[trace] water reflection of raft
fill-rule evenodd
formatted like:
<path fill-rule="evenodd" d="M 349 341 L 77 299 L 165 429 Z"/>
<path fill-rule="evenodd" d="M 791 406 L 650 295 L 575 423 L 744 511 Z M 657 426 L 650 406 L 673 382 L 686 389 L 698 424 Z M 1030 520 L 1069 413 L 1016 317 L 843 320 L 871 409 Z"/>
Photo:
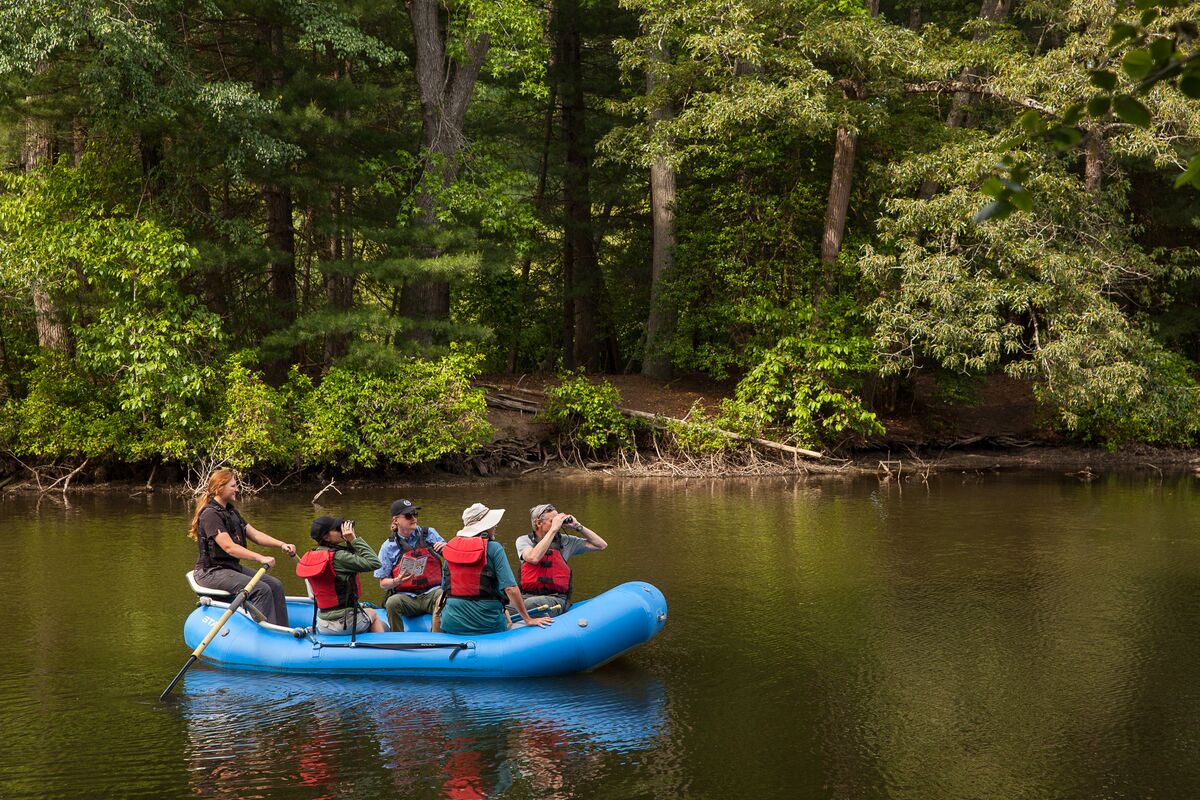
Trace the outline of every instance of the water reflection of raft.
<path fill-rule="evenodd" d="M 628 582 L 575 605 L 547 628 L 515 628 L 503 633 L 467 636 L 421 631 L 360 634 L 352 645 L 350 637 L 311 634 L 312 604 L 307 598 L 288 597 L 289 628 L 258 623 L 242 610 L 234 614 L 204 651 L 201 660 L 225 668 L 293 673 L 416 676 L 451 675 L 469 677 L 508 678 L 571 674 L 590 670 L 653 638 L 666 622 L 666 600 L 657 588 L 645 582 Z M 190 648 L 198 645 L 228 605 L 205 597 L 187 619 L 183 637 Z M 419 620 L 416 627 L 428 627 Z"/>
<path fill-rule="evenodd" d="M 405 734 L 404 741 L 417 752 L 434 752 L 435 723 L 459 734 L 486 728 L 505 730 L 514 725 L 561 733 L 571 743 L 617 751 L 644 748 L 667 729 L 664 688 L 657 680 L 635 671 L 569 676 L 550 681 L 500 680 L 472 683 L 468 689 L 461 682 L 426 678 L 397 681 L 357 676 L 237 675 L 202 669 L 189 672 L 185 679 L 186 699 L 182 708 L 192 734 L 202 740 L 253 742 L 255 728 L 278 747 L 281 730 L 304 729 L 303 723 L 332 714 L 345 738 L 378 735 L 382 730 Z"/>

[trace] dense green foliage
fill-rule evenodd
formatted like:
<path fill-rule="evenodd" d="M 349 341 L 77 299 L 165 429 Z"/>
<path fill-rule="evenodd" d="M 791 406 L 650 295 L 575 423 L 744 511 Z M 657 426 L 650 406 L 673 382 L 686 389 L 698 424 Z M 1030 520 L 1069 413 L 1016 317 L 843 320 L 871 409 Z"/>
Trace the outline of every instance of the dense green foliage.
<path fill-rule="evenodd" d="M 823 447 L 870 439 L 922 370 L 963 387 L 1000 373 L 1030 381 L 1047 417 L 1081 441 L 1195 444 L 1200 434 L 1195 359 L 1200 358 L 1200 203 L 1194 190 L 1200 155 L 1200 7 L 1179 1 L 955 0 L 867 3 L 850 0 L 630 0 L 335 2 L 170 3 L 88 0 L 68 6 L 37 0 L 0 9 L 0 447 L 25 460 L 232 464 L 243 469 L 364 468 L 424 462 L 472 448 L 488 435 L 481 397 L 469 384 L 480 372 L 566 372 L 570 377 L 552 393 L 548 416 L 596 453 L 635 442 L 610 386 L 575 373 L 642 370 L 653 344 L 676 374 L 731 381 L 734 396 L 712 417 L 698 409 L 672 435 L 676 447 L 704 453 L 729 447 L 728 431 Z M 999 205 L 976 221 L 989 196 Z M 654 206 L 648 185 L 670 202 Z"/>
<path fill-rule="evenodd" d="M 608 381 L 591 382 L 583 375 L 568 375 L 556 386 L 548 390 L 544 416 L 558 428 L 561 435 L 572 441 L 577 442 L 595 453 L 604 453 L 612 450 L 631 447 L 633 443 L 634 425 L 619 411 L 620 395 Z"/>

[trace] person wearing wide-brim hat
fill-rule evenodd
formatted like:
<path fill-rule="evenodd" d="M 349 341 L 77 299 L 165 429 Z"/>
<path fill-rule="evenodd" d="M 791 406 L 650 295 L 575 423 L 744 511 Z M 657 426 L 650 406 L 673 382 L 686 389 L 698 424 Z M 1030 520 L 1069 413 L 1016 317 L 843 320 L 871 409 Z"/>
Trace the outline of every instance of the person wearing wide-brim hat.
<path fill-rule="evenodd" d="M 494 540 L 494 532 L 504 513 L 504 509 L 491 509 L 481 503 L 476 503 L 463 511 L 463 527 L 441 552 L 445 562 L 443 573 L 443 596 L 445 604 L 440 617 L 440 630 L 461 635 L 473 635 L 502 632 L 510 626 L 504 609 L 506 603 L 514 607 L 525 624 L 541 627 L 551 624 L 552 617 L 532 618 L 527 611 L 502 545 Z"/>

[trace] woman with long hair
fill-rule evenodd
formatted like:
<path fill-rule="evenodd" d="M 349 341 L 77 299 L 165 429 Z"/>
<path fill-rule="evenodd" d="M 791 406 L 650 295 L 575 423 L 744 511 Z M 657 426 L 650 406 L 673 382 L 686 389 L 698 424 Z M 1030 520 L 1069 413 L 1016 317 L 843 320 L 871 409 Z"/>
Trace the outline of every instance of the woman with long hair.
<path fill-rule="evenodd" d="M 200 586 L 236 593 L 247 584 L 256 571 L 240 565 L 240 559 L 248 559 L 273 568 L 275 558 L 259 554 L 245 547 L 248 540 L 262 547 L 275 547 L 290 555 L 296 554 L 295 546 L 276 539 L 248 524 L 233 504 L 240 488 L 232 470 L 222 469 L 213 472 L 197 502 L 188 536 L 198 543 L 199 554 L 193 577 Z M 284 626 L 288 624 L 284 589 L 281 581 L 268 574 L 248 594 L 248 601 L 261 611 L 268 622 Z"/>

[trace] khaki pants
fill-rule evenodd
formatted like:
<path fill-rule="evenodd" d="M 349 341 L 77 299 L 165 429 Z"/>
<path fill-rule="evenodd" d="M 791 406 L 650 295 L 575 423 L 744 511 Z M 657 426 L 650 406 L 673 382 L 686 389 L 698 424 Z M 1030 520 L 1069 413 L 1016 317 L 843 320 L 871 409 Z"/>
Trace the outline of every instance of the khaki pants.
<path fill-rule="evenodd" d="M 523 600 L 529 614 L 534 617 L 543 616 L 555 617 L 566 612 L 570 606 L 570 601 L 563 595 L 530 595 L 522 594 Z M 516 608 L 509 605 L 508 609 L 514 617 L 518 616 Z M 545 609 L 537 610 L 545 605 Z"/>
<path fill-rule="evenodd" d="M 433 613 L 442 594 L 442 589 L 438 588 L 421 595 L 413 595 L 400 592 L 394 593 L 387 597 L 384 604 L 390 629 L 395 632 L 404 631 L 404 617 L 415 617 Z"/>
<path fill-rule="evenodd" d="M 317 619 L 317 631 L 320 633 L 336 635 L 349 634 L 353 631 L 359 633 L 367 632 L 371 626 L 371 618 L 366 609 L 359 608 L 356 615 L 354 609 L 346 609 L 340 619 L 334 620 Z M 355 616 L 357 616 L 357 622 L 355 625 Z"/>

